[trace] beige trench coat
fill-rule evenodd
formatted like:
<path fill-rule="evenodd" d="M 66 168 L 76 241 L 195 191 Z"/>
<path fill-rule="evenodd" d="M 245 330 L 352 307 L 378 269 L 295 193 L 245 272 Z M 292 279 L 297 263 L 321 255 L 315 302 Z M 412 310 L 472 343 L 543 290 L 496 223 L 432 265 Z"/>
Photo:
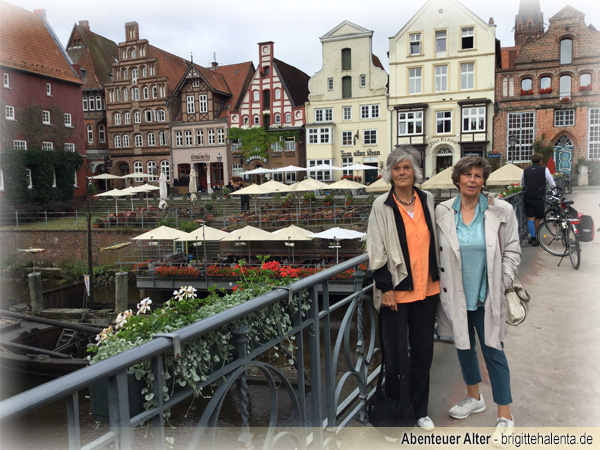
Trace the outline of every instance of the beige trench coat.
<path fill-rule="evenodd" d="M 505 290 L 511 284 L 521 260 L 521 252 L 518 231 L 518 223 L 512 205 L 503 200 L 494 200 L 490 198 L 488 207 L 484 214 L 484 221 L 488 286 L 488 292 L 485 303 L 484 329 L 486 345 L 501 350 L 506 336 L 506 319 Z M 452 206 L 456 198 L 440 203 L 436 208 L 436 218 L 439 249 L 440 271 L 440 296 L 442 309 L 439 313 L 439 326 L 438 330 L 441 335 L 453 335 L 456 349 L 470 349 L 466 303 L 462 282 L 462 272 L 459 243 L 455 223 L 455 211 Z"/>

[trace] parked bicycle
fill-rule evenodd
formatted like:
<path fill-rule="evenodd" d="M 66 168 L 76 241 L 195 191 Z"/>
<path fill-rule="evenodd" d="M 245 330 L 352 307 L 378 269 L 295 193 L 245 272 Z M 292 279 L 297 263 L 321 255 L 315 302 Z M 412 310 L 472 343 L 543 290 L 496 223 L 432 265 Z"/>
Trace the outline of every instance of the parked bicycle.
<path fill-rule="evenodd" d="M 580 265 L 581 255 L 581 245 L 579 239 L 577 226 L 580 220 L 577 212 L 572 206 L 574 201 L 567 200 L 562 196 L 560 191 L 547 194 L 546 200 L 550 205 L 547 211 L 546 216 L 538 228 L 536 235 L 541 247 L 550 254 L 562 257 L 558 264 L 559 266 L 563 258 L 568 255 L 574 269 L 578 269 Z"/>

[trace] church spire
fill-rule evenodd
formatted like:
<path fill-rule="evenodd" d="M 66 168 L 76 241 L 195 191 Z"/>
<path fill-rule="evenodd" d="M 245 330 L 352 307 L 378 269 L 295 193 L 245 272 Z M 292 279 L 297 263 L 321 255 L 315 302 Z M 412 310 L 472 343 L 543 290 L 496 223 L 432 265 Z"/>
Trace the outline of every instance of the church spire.
<path fill-rule="evenodd" d="M 529 41 L 536 39 L 544 33 L 543 15 L 541 11 L 539 0 L 520 0 L 518 15 L 515 16 L 514 38 L 515 42 L 515 46 L 519 47 Z"/>

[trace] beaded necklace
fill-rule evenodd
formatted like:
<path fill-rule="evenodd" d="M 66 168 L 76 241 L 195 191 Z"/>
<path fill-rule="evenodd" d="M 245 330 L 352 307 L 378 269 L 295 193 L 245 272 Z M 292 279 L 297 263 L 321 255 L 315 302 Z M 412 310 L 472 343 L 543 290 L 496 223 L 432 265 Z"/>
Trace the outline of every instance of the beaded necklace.
<path fill-rule="evenodd" d="M 413 187 L 412 192 L 412 197 L 410 201 L 406 202 L 400 199 L 395 190 L 394 189 L 393 194 L 397 201 L 402 204 L 407 206 L 412 204 L 414 202 L 415 198 L 415 192 Z"/>

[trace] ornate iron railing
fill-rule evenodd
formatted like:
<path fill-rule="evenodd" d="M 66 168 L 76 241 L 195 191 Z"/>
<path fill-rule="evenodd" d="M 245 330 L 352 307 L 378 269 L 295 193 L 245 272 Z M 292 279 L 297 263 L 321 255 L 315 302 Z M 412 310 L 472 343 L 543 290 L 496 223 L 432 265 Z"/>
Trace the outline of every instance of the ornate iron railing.
<path fill-rule="evenodd" d="M 372 392 L 380 366 L 374 367 L 373 357 L 376 353 L 376 313 L 369 295 L 372 284 L 364 285 L 365 273 L 357 270 L 354 277 L 354 293 L 334 302 L 329 290 L 329 279 L 368 260 L 366 253 L 282 288 L 276 287 L 269 293 L 172 333 L 159 336 L 140 346 L 2 401 L 0 405 L 0 423 L 4 427 L 10 426 L 11 421 L 59 400 L 65 400 L 69 448 L 90 450 L 113 445 L 123 450 L 134 447 L 134 433 L 143 424 L 152 424 L 152 431 L 144 438 L 153 440 L 155 448 L 165 448 L 170 437 L 164 435 L 167 427 L 169 436 L 178 431 L 165 426 L 166 413 L 193 395 L 190 387 L 177 390 L 165 402 L 162 395 L 166 385 L 164 365 L 167 355 L 177 355 L 182 345 L 217 329 L 228 326 L 251 313 L 279 302 L 297 302 L 297 294 L 308 290 L 308 312 L 296 307 L 291 334 L 295 339 L 295 370 L 288 374 L 280 367 L 261 357 L 267 351 L 276 347 L 288 337 L 281 335 L 255 348 L 248 345 L 246 328 L 238 327 L 232 335 L 238 357 L 212 372 L 198 387 L 213 386 L 214 392 L 191 430 L 187 429 L 177 436 L 178 444 L 185 438 L 189 448 L 215 448 L 225 399 L 235 386 L 239 414 L 237 428 L 228 428 L 228 435 L 242 447 L 276 448 L 282 439 L 293 441 L 297 448 L 324 448 L 334 444 L 345 426 L 365 421 L 366 402 Z M 92 385 L 104 381 L 107 387 L 109 425 L 91 437 L 81 432 L 80 409 L 80 394 Z M 130 410 L 129 397 L 140 393 L 131 390 L 128 384 L 128 368 L 149 360 L 155 377 L 152 387 L 156 405 L 134 415 Z M 262 374 L 268 394 L 260 399 L 269 412 L 268 423 L 255 423 L 251 413 L 252 387 L 249 382 L 249 372 Z M 256 426 L 264 427 L 265 432 L 260 436 L 254 432 Z M 218 448 L 228 448 L 219 434 Z M 283 396 L 286 401 L 286 408 L 279 406 Z"/>

